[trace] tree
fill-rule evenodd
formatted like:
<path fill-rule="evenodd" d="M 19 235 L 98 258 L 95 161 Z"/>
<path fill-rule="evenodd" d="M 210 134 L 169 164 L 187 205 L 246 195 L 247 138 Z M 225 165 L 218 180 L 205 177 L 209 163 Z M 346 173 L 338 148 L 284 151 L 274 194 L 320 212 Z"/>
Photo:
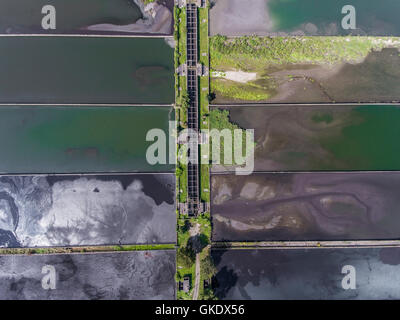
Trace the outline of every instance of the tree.
<path fill-rule="evenodd" d="M 201 262 L 201 271 L 205 279 L 210 279 L 216 275 L 217 271 L 217 269 L 211 256 L 206 256 Z"/>
<path fill-rule="evenodd" d="M 192 249 L 188 247 L 181 247 L 183 248 L 179 248 L 177 252 L 177 261 L 178 265 L 183 267 L 186 268 L 191 268 L 192 266 L 195 262 L 195 255 Z"/>
<path fill-rule="evenodd" d="M 188 232 L 191 227 L 191 224 L 189 220 L 185 220 L 185 221 L 182 227 L 181 228 L 181 232 L 184 233 Z"/>
<path fill-rule="evenodd" d="M 189 95 L 186 91 L 182 96 L 182 108 L 187 109 L 189 107 L 191 100 Z"/>
<path fill-rule="evenodd" d="M 212 92 L 208 94 L 207 97 L 208 101 L 211 102 L 216 98 L 216 94 L 213 92 Z"/>
<path fill-rule="evenodd" d="M 176 169 L 176 176 L 179 177 L 183 174 L 183 169 L 182 168 L 177 166 Z"/>

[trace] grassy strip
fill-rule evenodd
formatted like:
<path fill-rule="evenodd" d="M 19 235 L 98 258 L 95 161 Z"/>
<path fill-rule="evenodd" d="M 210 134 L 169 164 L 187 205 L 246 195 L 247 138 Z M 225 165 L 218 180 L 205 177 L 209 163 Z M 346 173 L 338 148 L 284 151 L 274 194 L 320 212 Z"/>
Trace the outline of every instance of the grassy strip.
<path fill-rule="evenodd" d="M 175 6 L 174 9 L 174 19 L 175 23 L 174 28 L 174 37 L 176 45 L 175 50 L 174 57 L 174 61 L 175 69 L 182 65 L 186 62 L 186 8 L 179 8 Z M 186 77 L 182 77 L 175 74 L 175 83 L 176 99 L 176 103 L 179 107 L 182 102 L 181 100 L 186 92 Z"/>
<path fill-rule="evenodd" d="M 182 164 L 181 164 L 177 170 L 177 176 L 179 180 L 179 202 L 184 203 L 187 201 L 187 166 Z"/>
<path fill-rule="evenodd" d="M 176 44 L 174 58 L 175 56 L 175 70 L 186 62 L 186 8 L 179 8 L 174 5 L 174 18 L 175 22 L 174 31 L 174 37 Z M 185 107 L 184 98 L 187 94 L 187 88 L 186 77 L 182 76 L 178 76 L 175 72 L 175 86 L 176 108 L 176 118 L 178 122 L 178 133 L 183 129 L 187 127 L 187 108 Z M 182 203 L 186 202 L 187 198 L 187 170 L 186 166 L 181 164 L 176 169 L 178 200 Z"/>
<path fill-rule="evenodd" d="M 210 213 L 206 213 L 198 217 L 197 221 L 200 225 L 200 231 L 203 236 L 204 240 L 204 248 L 200 254 L 200 281 L 199 296 L 199 300 L 207 300 L 216 299 L 213 292 L 212 288 L 205 289 L 203 285 L 204 280 L 209 280 L 215 275 L 217 271 L 211 256 L 210 246 L 211 242 L 211 236 L 212 230 Z"/>
<path fill-rule="evenodd" d="M 202 246 L 202 250 L 200 253 L 201 260 L 209 255 L 209 245 L 211 242 L 211 229 L 210 214 L 206 213 L 197 217 L 189 219 L 178 219 L 178 244 L 179 248 L 191 248 L 190 242 L 192 237 L 189 230 L 199 224 L 199 234 L 194 237 L 199 237 Z M 195 281 L 195 259 L 188 265 L 181 262 L 178 255 L 177 262 L 177 271 L 176 280 L 180 282 L 184 277 L 189 276 L 191 280 L 191 289 L 188 294 L 181 291 L 177 291 L 177 299 L 192 299 L 193 289 Z M 201 299 L 203 290 L 203 279 L 209 278 L 208 275 L 201 276 L 200 282 L 199 299 Z M 208 290 L 204 295 L 210 296 Z M 202 268 L 200 268 L 201 272 Z"/>
<path fill-rule="evenodd" d="M 208 8 L 198 8 L 199 34 L 199 62 L 204 65 L 209 69 L 209 48 L 208 25 Z M 199 84 L 200 91 L 199 95 L 200 117 L 200 129 L 209 129 L 209 100 L 210 88 L 209 77 L 200 77 Z M 200 199 L 205 202 L 210 202 L 210 185 L 209 164 L 200 164 Z M 201 145 L 201 156 L 206 155 L 208 156 L 209 145 Z"/>
<path fill-rule="evenodd" d="M 210 171 L 210 166 L 205 164 L 201 164 L 200 167 L 200 180 L 201 196 L 201 200 L 205 202 L 210 202 L 210 176 L 209 169 Z"/>
<path fill-rule="evenodd" d="M 390 37 L 360 37 L 356 36 L 344 37 L 266 37 L 250 36 L 235 38 L 228 38 L 224 36 L 215 36 L 210 39 L 211 63 L 213 69 L 225 69 L 232 68 L 247 71 L 264 70 L 272 65 L 293 64 L 334 64 L 342 62 L 356 62 L 365 58 L 369 52 L 391 46 L 400 48 L 400 38 Z"/>
<path fill-rule="evenodd" d="M 0 248 L 0 255 L 6 255 L 26 254 L 30 255 L 37 254 L 59 254 L 82 253 L 111 252 L 120 251 L 136 251 L 159 250 L 166 250 L 175 249 L 175 244 L 155 244 L 149 245 L 132 245 L 110 246 L 94 246 L 72 247 L 31 248 Z"/>
<path fill-rule="evenodd" d="M 188 300 L 192 299 L 193 287 L 195 280 L 195 262 L 193 261 L 190 266 L 184 266 L 180 261 L 179 257 L 179 253 L 177 253 L 177 267 L 176 280 L 181 282 L 184 277 L 190 277 L 191 281 L 191 289 L 188 293 L 178 290 L 177 293 L 177 300 Z M 186 219 L 180 218 L 177 223 L 178 239 L 178 248 L 185 248 L 188 246 L 188 242 L 190 237 L 189 231 L 191 222 Z"/>
<path fill-rule="evenodd" d="M 217 94 L 237 100 L 243 101 L 255 101 L 266 100 L 271 97 L 269 91 L 261 87 L 261 88 L 251 83 L 251 82 L 244 84 L 237 82 L 221 79 L 213 79 L 212 84 L 212 90 Z"/>
<path fill-rule="evenodd" d="M 208 8 L 199 8 L 198 11 L 199 33 L 199 62 L 207 66 L 208 66 L 209 62 L 209 47 L 208 26 Z"/>

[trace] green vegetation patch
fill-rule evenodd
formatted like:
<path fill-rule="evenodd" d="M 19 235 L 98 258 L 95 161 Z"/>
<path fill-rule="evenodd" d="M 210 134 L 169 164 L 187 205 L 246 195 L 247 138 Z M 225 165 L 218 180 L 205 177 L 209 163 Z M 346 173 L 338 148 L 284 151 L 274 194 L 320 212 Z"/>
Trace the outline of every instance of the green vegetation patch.
<path fill-rule="evenodd" d="M 256 144 L 247 145 L 246 140 L 246 132 L 236 124 L 232 123 L 229 118 L 229 112 L 230 111 L 226 110 L 215 109 L 210 111 L 210 124 L 211 130 L 216 129 L 221 133 L 220 138 L 219 163 L 216 164 L 227 165 L 238 165 L 235 160 L 234 153 L 234 132 L 237 130 L 241 130 L 242 136 L 242 155 L 249 154 L 250 148 L 254 148 Z M 213 150 L 213 144 L 216 143 L 210 135 L 210 157 L 212 162 L 218 161 L 218 150 Z M 230 141 L 225 141 L 223 131 L 229 130 L 232 143 L 230 146 L 225 144 Z M 232 163 L 225 163 L 225 150 L 231 154 Z"/>
<path fill-rule="evenodd" d="M 249 36 L 234 38 L 229 38 L 219 35 L 210 38 L 211 65 L 213 69 L 222 69 L 233 68 L 245 71 L 264 70 L 272 65 L 291 64 L 333 64 L 343 62 L 357 62 L 363 59 L 373 50 L 380 50 L 386 47 L 393 47 L 400 48 L 400 38 L 390 37 L 361 37 L 357 36 L 341 37 L 267 37 Z"/>
<path fill-rule="evenodd" d="M 109 246 L 91 246 L 69 247 L 59 247 L 37 248 L 0 248 L 0 255 L 11 254 L 26 254 L 30 255 L 35 254 L 60 254 L 83 253 L 108 252 L 119 251 L 136 251 L 159 250 L 170 250 L 175 249 L 175 244 L 146 244 L 142 245 L 131 245 Z"/>
<path fill-rule="evenodd" d="M 201 196 L 201 200 L 205 202 L 210 202 L 210 172 L 209 174 L 210 167 L 209 165 L 201 164 L 200 168 L 201 180 L 200 178 Z"/>
<path fill-rule="evenodd" d="M 208 66 L 209 62 L 209 47 L 208 26 L 208 8 L 199 8 L 198 10 L 199 32 L 199 59 L 200 63 L 201 63 Z"/>
<path fill-rule="evenodd" d="M 358 63 L 363 61 L 370 52 L 389 47 L 400 48 L 400 38 L 394 37 L 361 37 L 357 36 L 337 37 L 269 37 L 249 36 L 230 38 L 223 36 L 215 36 L 210 38 L 210 56 L 212 72 L 212 91 L 224 100 L 232 101 L 266 101 L 275 95 L 277 88 L 285 82 L 294 79 L 291 75 L 285 80 L 271 74 L 281 70 L 288 70 L 297 66 L 305 67 L 309 65 L 323 65 L 332 66 L 342 63 Z M 224 79 L 225 71 L 240 71 L 257 73 L 257 79 L 244 83 Z"/>
<path fill-rule="evenodd" d="M 187 166 L 183 164 L 180 164 L 177 166 L 176 173 L 178 179 L 179 187 L 179 202 L 183 203 L 186 202 L 187 198 Z"/>
<path fill-rule="evenodd" d="M 245 101 L 255 101 L 266 100 L 270 97 L 270 93 L 263 88 L 252 83 L 243 84 L 241 83 L 223 79 L 213 79 L 212 86 L 212 90 L 222 95 L 223 96 L 232 98 L 236 100 Z"/>

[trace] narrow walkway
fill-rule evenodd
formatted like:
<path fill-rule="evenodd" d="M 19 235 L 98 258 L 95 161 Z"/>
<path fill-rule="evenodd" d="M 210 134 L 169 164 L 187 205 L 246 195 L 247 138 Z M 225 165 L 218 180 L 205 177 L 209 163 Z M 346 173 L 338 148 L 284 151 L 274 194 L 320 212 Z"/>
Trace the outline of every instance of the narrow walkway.
<path fill-rule="evenodd" d="M 193 295 L 193 300 L 198 300 L 199 291 L 200 285 L 200 253 L 197 253 L 196 256 L 196 265 L 195 272 L 196 276 L 195 277 L 195 281 Z"/>
<path fill-rule="evenodd" d="M 236 242 L 213 242 L 213 249 L 241 249 L 245 248 L 252 249 L 269 249 L 274 248 L 279 249 L 308 248 L 349 248 L 362 247 L 366 248 L 373 247 L 400 247 L 400 240 L 332 240 L 328 241 L 258 241 Z"/>

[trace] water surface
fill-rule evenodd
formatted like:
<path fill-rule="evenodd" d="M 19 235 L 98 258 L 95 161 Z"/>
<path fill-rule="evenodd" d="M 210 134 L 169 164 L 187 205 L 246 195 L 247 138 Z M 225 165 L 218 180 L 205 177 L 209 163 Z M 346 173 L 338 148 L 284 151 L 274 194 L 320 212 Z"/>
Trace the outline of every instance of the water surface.
<path fill-rule="evenodd" d="M 218 34 L 231 35 L 310 35 L 355 35 L 396 36 L 400 35 L 400 23 L 398 17 L 400 10 L 400 3 L 396 0 L 354 0 L 350 2 L 345 0 L 326 1 L 314 0 L 249 0 L 245 1 L 239 0 L 212 0 L 213 5 L 210 15 L 210 31 L 212 35 Z M 344 5 L 353 5 L 356 10 L 356 29 L 342 29 L 341 22 L 345 15 L 341 13 Z"/>
<path fill-rule="evenodd" d="M 169 120 L 173 120 L 172 108 L 168 107 L 93 107 L 29 106 L 1 106 L 0 111 L 0 172 L 5 173 L 83 173 L 106 172 L 135 172 L 139 171 L 164 172 L 173 171 L 173 165 L 164 164 L 150 165 L 146 159 L 146 151 L 153 141 L 146 141 L 146 136 L 149 130 L 156 128 L 163 130 L 168 138 Z"/>
<path fill-rule="evenodd" d="M 37 32 L 56 33 L 76 32 L 85 33 L 82 29 L 88 26 L 101 23 L 127 24 L 134 23 L 143 16 L 140 9 L 133 0 L 33 0 L 2 0 L 0 3 L 0 33 L 39 33 Z M 51 5 L 55 7 L 56 11 L 56 30 L 43 30 L 41 24 L 43 16 L 42 9 L 46 5 Z"/>
<path fill-rule="evenodd" d="M 69 34 L 115 36 L 136 36 L 140 35 L 151 36 L 155 35 L 162 36 L 172 35 L 173 25 L 173 0 L 160 0 L 145 4 L 143 0 L 17 0 L 2 0 L 0 4 L 0 34 Z M 48 29 L 42 27 L 42 20 L 48 25 L 49 17 L 46 5 L 52 5 L 55 10 L 55 25 Z M 42 8 L 46 9 L 45 14 L 42 14 Z"/>
<path fill-rule="evenodd" d="M 372 35 L 400 35 L 400 23 L 398 17 L 400 10 L 400 2 L 396 0 L 383 0 L 379 1 L 371 0 L 352 0 L 351 2 L 344 0 L 327 1 L 311 0 L 268 0 L 267 6 L 274 24 L 273 30 L 276 32 L 283 32 L 288 33 L 300 30 L 304 32 L 308 35 L 344 35 L 349 34 Z M 341 26 L 341 20 L 345 15 L 341 13 L 343 6 L 351 4 L 356 10 L 356 30 L 344 30 Z"/>
<path fill-rule="evenodd" d="M 243 128 L 255 130 L 256 147 L 255 152 L 255 171 L 312 171 L 325 170 L 329 171 L 354 170 L 400 170 L 400 146 L 398 142 L 400 131 L 398 124 L 400 120 L 400 108 L 396 105 L 320 105 L 299 106 L 293 105 L 277 106 L 273 105 L 261 106 L 239 106 L 225 107 L 230 113 L 230 120 Z M 223 169 L 214 167 L 214 171 Z"/>
<path fill-rule="evenodd" d="M 283 249 L 249 250 L 214 250 L 212 253 L 218 269 L 217 278 L 218 286 L 215 292 L 220 299 L 244 300 L 251 299 L 273 299 L 282 300 L 305 299 L 319 300 L 340 299 L 399 299 L 400 267 L 400 248 L 387 248 L 381 249 L 365 248 L 363 249 Z M 353 266 L 356 271 L 356 289 L 343 290 L 342 281 L 346 274 L 342 274 L 342 268 L 347 265 Z"/>
<path fill-rule="evenodd" d="M 105 104 L 109 103 L 148 104 L 170 104 L 174 102 L 173 50 L 164 39 L 148 38 L 95 38 L 43 37 L 7 37 L 0 39 L 0 103 L 96 103 Z"/>

